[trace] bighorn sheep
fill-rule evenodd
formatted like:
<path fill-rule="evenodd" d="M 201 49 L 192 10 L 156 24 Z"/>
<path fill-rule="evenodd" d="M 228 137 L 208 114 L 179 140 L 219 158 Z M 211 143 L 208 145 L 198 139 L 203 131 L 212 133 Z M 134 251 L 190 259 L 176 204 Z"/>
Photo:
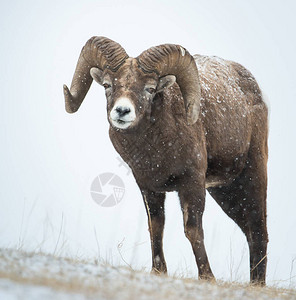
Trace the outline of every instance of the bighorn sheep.
<path fill-rule="evenodd" d="M 259 87 L 251 73 L 242 66 L 234 62 L 212 57 L 197 55 L 192 57 L 186 49 L 178 45 L 166 44 L 148 49 L 136 58 L 130 58 L 119 44 L 105 37 L 93 37 L 87 41 L 81 52 L 72 82 L 70 90 L 64 85 L 66 111 L 72 113 L 77 111 L 88 91 L 93 79 L 105 88 L 108 118 L 110 125 L 109 136 L 115 148 L 132 170 L 143 197 L 148 218 L 152 252 L 152 270 L 156 272 L 167 272 L 163 251 L 162 241 L 165 217 L 164 212 L 165 193 L 169 191 L 178 191 L 184 222 L 184 231 L 192 246 L 198 268 L 199 278 L 214 279 L 205 250 L 202 220 L 204 210 L 206 189 L 230 218 L 234 220 L 246 236 L 250 252 L 250 281 L 265 285 L 266 267 L 266 252 L 268 240 L 266 221 L 267 159 L 268 112 Z"/>

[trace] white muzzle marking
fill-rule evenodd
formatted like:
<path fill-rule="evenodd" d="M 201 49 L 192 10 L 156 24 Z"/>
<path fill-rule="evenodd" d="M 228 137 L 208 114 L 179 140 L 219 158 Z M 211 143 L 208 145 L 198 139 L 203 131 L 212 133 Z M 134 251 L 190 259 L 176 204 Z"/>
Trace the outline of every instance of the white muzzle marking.
<path fill-rule="evenodd" d="M 111 111 L 109 116 L 111 121 L 113 125 L 114 126 L 120 129 L 125 129 L 127 128 L 135 121 L 136 117 L 135 108 L 132 102 L 129 98 L 122 97 L 117 100 L 114 105 Z"/>

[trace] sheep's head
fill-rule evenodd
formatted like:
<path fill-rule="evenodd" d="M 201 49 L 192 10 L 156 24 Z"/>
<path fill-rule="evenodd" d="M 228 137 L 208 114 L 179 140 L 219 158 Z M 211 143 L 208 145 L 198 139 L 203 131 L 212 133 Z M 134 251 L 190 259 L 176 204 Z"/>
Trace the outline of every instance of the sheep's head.
<path fill-rule="evenodd" d="M 90 70 L 90 73 L 93 79 L 104 87 L 107 100 L 108 119 L 111 125 L 120 129 L 124 129 L 136 127 L 139 122 L 144 118 L 149 118 L 152 101 L 155 95 L 171 85 L 175 82 L 175 76 L 169 75 L 163 77 L 159 79 L 156 73 L 146 74 L 139 68 L 137 59 L 132 58 L 128 58 L 123 65 L 119 68 L 117 72 L 113 72 L 107 69 L 103 71 L 95 67 Z"/>
<path fill-rule="evenodd" d="M 189 124 L 195 123 L 198 117 L 200 102 L 200 89 L 198 73 L 193 57 L 181 46 L 168 44 L 150 48 L 136 58 L 129 58 L 123 48 L 118 44 L 104 37 L 93 37 L 86 44 L 81 52 L 73 78 L 70 90 L 64 85 L 64 92 L 67 112 L 72 113 L 78 110 L 93 80 L 104 86 L 107 100 L 108 118 L 111 125 L 115 127 L 123 130 L 136 127 L 141 121 L 149 113 L 154 96 L 165 88 L 170 87 L 176 80 L 179 85 L 184 99 L 187 116 L 187 120 Z"/>

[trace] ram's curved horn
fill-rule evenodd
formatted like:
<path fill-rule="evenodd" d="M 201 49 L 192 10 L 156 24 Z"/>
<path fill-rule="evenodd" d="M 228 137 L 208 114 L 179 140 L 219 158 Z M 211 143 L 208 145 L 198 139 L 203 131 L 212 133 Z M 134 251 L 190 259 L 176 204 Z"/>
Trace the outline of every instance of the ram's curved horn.
<path fill-rule="evenodd" d="M 170 44 L 165 44 L 159 46 L 153 47 L 145 51 L 140 55 L 137 58 L 140 68 L 147 73 L 157 73 L 161 77 L 167 75 L 174 75 L 182 93 L 184 99 L 187 116 L 187 121 L 189 124 L 193 124 L 197 121 L 199 114 L 201 92 L 198 71 L 194 59 L 186 49 L 178 45 Z"/>
<path fill-rule="evenodd" d="M 90 87 L 93 79 L 90 74 L 90 70 L 93 66 L 103 70 L 108 67 L 112 71 L 117 71 L 120 66 L 124 63 L 128 56 L 124 49 L 117 43 L 105 37 L 93 37 L 87 41 L 80 54 L 72 81 L 70 91 L 66 85 L 64 85 L 64 94 L 66 111 L 70 113 L 76 112 L 80 106 Z"/>

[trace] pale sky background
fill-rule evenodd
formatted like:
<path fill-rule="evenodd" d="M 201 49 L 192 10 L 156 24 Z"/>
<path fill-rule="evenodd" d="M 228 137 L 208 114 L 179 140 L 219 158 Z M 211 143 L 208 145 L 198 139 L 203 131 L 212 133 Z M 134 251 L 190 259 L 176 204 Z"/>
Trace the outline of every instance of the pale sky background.
<path fill-rule="evenodd" d="M 295 16 L 296 6 L 294 1 L 260 1 L 256 0 L 240 1 L 154 1 L 116 1 L 112 0 L 92 1 L 28 1 L 0 2 L 1 45 L 0 68 L 1 91 L 0 128 L 1 146 L 0 151 L 1 179 L 0 247 L 20 247 L 26 250 L 39 250 L 60 255 L 89 258 L 98 257 L 116 265 L 129 263 L 134 269 L 151 269 L 151 254 L 146 215 L 139 190 L 132 175 L 123 167 L 119 165 L 118 157 L 108 137 L 108 124 L 106 114 L 106 102 L 103 89 L 94 83 L 78 113 L 70 115 L 65 112 L 62 84 L 70 85 L 80 51 L 85 42 L 93 35 L 106 36 L 120 43 L 130 56 L 136 56 L 149 47 L 164 43 L 177 43 L 187 48 L 191 54 L 215 55 L 241 63 L 253 73 L 269 100 L 271 108 L 269 146 L 268 228 L 269 234 L 267 284 L 291 287 L 296 287 L 296 197 L 291 189 L 295 184 L 295 122 L 296 100 L 295 81 L 296 25 Z M 249 281 L 249 263 L 247 243 L 243 234 L 234 222 L 227 217 L 208 194 L 204 219 L 205 241 L 210 264 L 217 279 Z M 176 195 L 172 193 L 167 195 L 164 247 L 169 274 L 197 277 L 197 270 L 191 247 L 183 233 L 181 213 Z M 121 177 L 125 185 L 125 196 L 120 204 L 111 208 L 103 208 L 96 204 L 90 196 L 90 185 L 95 177 L 106 172 L 112 172 Z"/>

